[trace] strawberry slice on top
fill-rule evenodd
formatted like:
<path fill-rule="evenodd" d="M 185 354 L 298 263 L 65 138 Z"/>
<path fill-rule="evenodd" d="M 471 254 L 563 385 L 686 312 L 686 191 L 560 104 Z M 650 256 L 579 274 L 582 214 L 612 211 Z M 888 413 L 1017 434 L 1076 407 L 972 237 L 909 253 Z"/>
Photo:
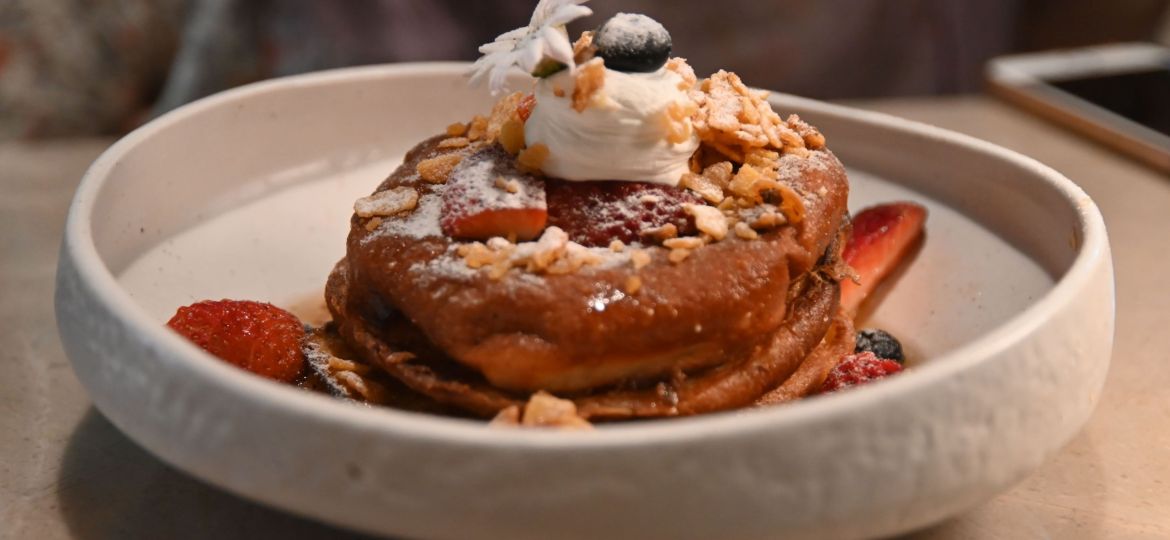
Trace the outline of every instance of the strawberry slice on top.
<path fill-rule="evenodd" d="M 492 146 L 468 156 L 452 171 L 442 195 L 440 225 L 444 233 L 452 238 L 482 240 L 494 237 L 512 237 L 517 240 L 530 240 L 539 236 L 548 219 L 544 182 L 537 177 L 520 170 L 511 156 L 498 146 Z"/>
<path fill-rule="evenodd" d="M 647 232 L 669 225 L 674 226 L 677 236 L 692 234 L 696 231 L 693 221 L 685 211 L 685 204 L 704 204 L 703 199 L 693 191 L 675 187 L 644 183 L 613 181 L 594 181 L 582 182 L 551 180 L 547 183 L 549 211 L 549 224 L 563 229 L 571 240 L 587 246 L 606 246 L 616 239 L 628 244 L 647 239 Z"/>

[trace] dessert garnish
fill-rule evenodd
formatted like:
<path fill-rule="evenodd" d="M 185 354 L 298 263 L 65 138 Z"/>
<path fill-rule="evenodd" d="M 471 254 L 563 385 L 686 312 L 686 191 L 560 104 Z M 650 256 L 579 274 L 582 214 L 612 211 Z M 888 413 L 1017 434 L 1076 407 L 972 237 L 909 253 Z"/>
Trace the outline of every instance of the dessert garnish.
<path fill-rule="evenodd" d="M 592 13 L 580 0 L 541 0 L 526 27 L 505 34 L 479 49 L 486 55 L 472 66 L 473 82 L 485 79 L 498 100 L 489 114 L 456 121 L 407 153 L 402 164 L 368 196 L 356 200 L 345 254 L 329 276 L 324 296 L 333 321 L 304 335 L 301 345 L 310 368 L 301 385 L 355 402 L 440 414 L 492 419 L 493 425 L 579 428 L 596 421 L 669 417 L 781 403 L 897 372 L 871 353 L 892 354 L 893 337 L 868 332 L 860 342 L 852 324 L 859 305 L 920 238 L 925 210 L 909 202 L 868 209 L 851 222 L 847 213 L 848 181 L 844 167 L 827 148 L 824 135 L 795 115 L 780 116 L 767 101 L 767 93 L 747 87 L 736 74 L 720 70 L 701 80 L 683 58 L 673 57 L 670 32 L 647 15 L 619 13 L 571 42 L 564 25 Z M 223 352 L 239 348 L 236 337 L 219 333 Z"/>
<path fill-rule="evenodd" d="M 222 300 L 218 301 L 203 301 L 180 308 L 167 324 L 171 328 L 208 352 L 230 363 L 261 376 L 283 382 L 294 382 L 301 374 L 304 367 L 304 355 L 301 348 L 301 340 L 305 332 L 301 322 L 293 315 L 270 304 L 251 301 Z"/>
<path fill-rule="evenodd" d="M 879 358 L 895 361 L 902 365 L 905 361 L 905 356 L 900 342 L 892 335 L 885 330 L 877 329 L 864 329 L 857 332 L 855 348 L 855 353 L 870 352 Z"/>
<path fill-rule="evenodd" d="M 527 26 L 501 34 L 491 43 L 481 46 L 478 51 L 485 55 L 473 64 L 473 82 L 487 76 L 493 95 L 503 91 L 508 73 L 516 66 L 535 76 L 544 76 L 575 65 L 573 48 L 569 41 L 565 27 L 569 22 L 592 14 L 592 10 L 581 5 L 588 0 L 540 0 Z"/>
<path fill-rule="evenodd" d="M 867 351 L 846 356 L 832 370 L 826 378 L 820 389 L 820 393 L 829 393 L 871 382 L 900 372 L 903 368 L 901 364 L 893 360 L 880 358 L 873 353 Z"/>
<path fill-rule="evenodd" d="M 867 275 L 869 279 L 841 282 L 841 304 L 846 313 L 856 316 L 861 304 L 910 251 L 919 241 L 923 233 L 926 211 L 924 207 L 915 203 L 902 202 L 884 204 L 862 210 L 852 220 L 852 236 L 842 256 L 844 262 L 856 272 Z"/>

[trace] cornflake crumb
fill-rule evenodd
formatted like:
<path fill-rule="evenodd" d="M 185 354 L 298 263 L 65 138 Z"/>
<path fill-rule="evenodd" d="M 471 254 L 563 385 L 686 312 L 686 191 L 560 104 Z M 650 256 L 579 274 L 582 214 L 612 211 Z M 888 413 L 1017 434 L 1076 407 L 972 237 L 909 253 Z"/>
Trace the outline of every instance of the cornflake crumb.
<path fill-rule="evenodd" d="M 767 93 L 749 89 L 736 74 L 721 70 L 699 83 L 699 89 L 691 94 L 700 107 L 694 118 L 694 127 L 701 140 L 729 157 L 734 157 L 751 148 L 771 147 L 786 152 L 790 150 L 804 150 L 806 144 L 803 137 L 777 114 L 766 101 Z"/>
<path fill-rule="evenodd" d="M 802 223 L 806 211 L 801 197 L 788 185 L 777 183 L 776 189 L 780 192 L 781 200 L 780 209 L 784 216 L 787 223 L 794 224 Z"/>
<path fill-rule="evenodd" d="M 525 145 L 525 139 L 523 123 L 516 119 L 509 120 L 502 125 L 498 139 L 501 145 L 509 154 L 514 156 L 518 154 Z"/>
<path fill-rule="evenodd" d="M 747 240 L 753 240 L 758 238 L 759 234 L 754 230 L 745 222 L 737 222 L 734 226 L 734 231 L 737 237 Z"/>
<path fill-rule="evenodd" d="M 486 119 L 483 136 L 488 142 L 498 139 L 502 133 L 503 126 L 510 122 L 516 122 L 523 123 L 519 113 L 519 106 L 524 98 L 524 93 L 520 92 L 515 92 L 502 97 L 495 103 L 488 119 Z"/>
<path fill-rule="evenodd" d="M 348 397 L 369 403 L 382 403 L 386 401 L 387 391 L 381 384 L 368 378 L 371 373 L 370 366 L 343 359 L 330 355 L 323 366 L 328 373 L 328 378 L 335 382 L 347 393 Z"/>
<path fill-rule="evenodd" d="M 591 429 L 592 427 L 590 423 L 578 415 L 577 408 L 572 401 L 558 398 L 544 391 L 539 391 L 531 396 L 524 409 L 520 424 L 529 427 L 544 427 L 566 429 Z"/>
<path fill-rule="evenodd" d="M 643 230 L 641 233 L 654 239 L 661 242 L 678 236 L 678 230 L 677 226 L 671 223 L 668 223 L 659 227 Z"/>
<path fill-rule="evenodd" d="M 642 285 L 642 278 L 636 275 L 631 275 L 626 279 L 625 288 L 625 292 L 630 295 L 634 295 L 641 289 Z"/>
<path fill-rule="evenodd" d="M 512 194 L 519 193 L 521 190 L 521 185 L 519 181 L 515 179 L 506 179 L 503 177 L 497 177 L 494 182 L 494 187 Z"/>
<path fill-rule="evenodd" d="M 539 143 L 520 151 L 516 162 L 524 169 L 531 171 L 540 171 L 545 161 L 549 155 L 549 150 L 547 146 L 541 143 Z"/>
<path fill-rule="evenodd" d="M 765 212 L 751 222 L 750 227 L 757 230 L 769 229 L 777 227 L 786 223 L 786 221 L 782 214 L 774 212 Z"/>
<path fill-rule="evenodd" d="M 719 209 L 710 206 L 697 204 L 684 204 L 684 210 L 695 218 L 696 227 L 703 233 L 708 235 L 716 241 L 721 240 L 725 237 L 728 231 L 727 219 Z"/>
<path fill-rule="evenodd" d="M 596 48 L 593 44 L 594 31 L 584 31 L 573 45 L 573 55 L 575 64 L 582 64 L 593 58 Z"/>
<path fill-rule="evenodd" d="M 381 225 L 383 221 L 381 217 L 373 217 L 367 221 L 365 225 L 365 229 L 370 232 L 374 231 Z"/>
<path fill-rule="evenodd" d="M 417 205 L 419 196 L 417 191 L 410 187 L 400 186 L 358 199 L 354 204 L 354 210 L 357 215 L 364 218 L 375 217 L 387 217 L 413 210 Z"/>
<path fill-rule="evenodd" d="M 662 200 L 660 196 L 651 194 L 644 194 L 639 199 L 640 202 L 648 204 L 656 204 Z"/>
<path fill-rule="evenodd" d="M 663 246 L 672 249 L 696 249 L 703 246 L 703 240 L 697 237 L 682 237 L 669 239 L 663 242 Z"/>
<path fill-rule="evenodd" d="M 497 413 L 489 423 L 490 426 L 499 427 L 514 427 L 520 425 L 521 414 L 521 410 L 519 406 L 515 405 L 510 405 Z"/>
<path fill-rule="evenodd" d="M 722 188 L 726 188 L 730 182 L 733 176 L 733 163 L 726 161 L 722 161 L 710 165 L 704 168 L 701 173 L 704 178 L 711 183 L 716 185 Z"/>
<path fill-rule="evenodd" d="M 684 58 L 676 57 L 672 57 L 665 64 L 666 69 L 679 75 L 682 80 L 677 87 L 684 91 L 691 90 L 697 82 L 697 78 L 693 69 Z"/>
<path fill-rule="evenodd" d="M 488 122 L 488 118 L 479 115 L 475 115 L 469 124 L 466 136 L 469 140 L 474 141 L 484 139 L 487 134 Z"/>
<path fill-rule="evenodd" d="M 650 255 L 645 250 L 632 250 L 630 253 L 630 260 L 635 270 L 639 270 L 649 264 L 652 260 Z"/>
<path fill-rule="evenodd" d="M 722 201 L 724 197 L 724 193 L 722 188 L 701 175 L 689 172 L 683 174 L 680 183 L 682 187 L 692 190 L 711 203 L 717 204 Z"/>
<path fill-rule="evenodd" d="M 681 262 L 687 258 L 691 253 L 691 249 L 683 249 L 672 249 L 668 255 L 668 260 L 672 263 L 676 264 Z"/>
<path fill-rule="evenodd" d="M 728 185 L 728 190 L 739 197 L 748 200 L 759 200 L 761 191 L 768 188 L 772 188 L 776 182 L 766 177 L 760 170 L 753 166 L 744 164 L 731 180 Z"/>
<path fill-rule="evenodd" d="M 682 101 L 671 102 L 663 110 L 660 117 L 666 141 L 672 144 L 679 144 L 687 141 L 691 138 L 693 131 L 691 118 L 699 107 L 689 98 Z"/>
<path fill-rule="evenodd" d="M 558 398 L 544 391 L 539 391 L 531 396 L 523 406 L 511 405 L 501 410 L 492 420 L 489 425 L 497 427 L 524 427 L 553 428 L 567 430 L 587 430 L 592 429 L 592 425 L 578 414 L 576 406 L 572 401 Z"/>
<path fill-rule="evenodd" d="M 603 60 L 599 58 L 593 58 L 583 64 L 579 65 L 574 73 L 574 89 L 572 95 L 572 108 L 579 113 L 585 110 L 597 92 L 603 87 L 605 79 L 605 69 Z"/>
<path fill-rule="evenodd" d="M 423 180 L 432 183 L 438 184 L 445 183 L 448 179 L 451 172 L 459 163 L 463 159 L 463 155 L 456 153 L 448 153 L 420 161 L 416 167 L 416 171 Z"/>
<path fill-rule="evenodd" d="M 567 233 L 555 226 L 548 227 L 536 241 L 517 244 L 507 239 L 498 237 L 490 239 L 485 243 L 473 242 L 460 245 L 455 251 L 469 268 L 476 269 L 487 268 L 490 279 L 501 279 L 511 268 L 519 268 L 531 273 L 556 275 L 574 272 L 585 266 L 594 266 L 602 263 L 603 259 L 599 254 L 582 245 L 569 241 Z"/>
<path fill-rule="evenodd" d="M 439 142 L 437 146 L 439 148 L 460 148 L 468 146 L 471 142 L 465 137 L 450 137 Z"/>
<path fill-rule="evenodd" d="M 825 146 L 825 137 L 816 128 L 806 123 L 797 114 L 791 114 L 786 120 L 787 125 L 799 134 L 802 138 L 807 148 L 813 150 L 819 150 Z"/>
<path fill-rule="evenodd" d="M 759 169 L 767 176 L 771 178 L 776 178 L 775 170 L 778 166 L 778 161 L 780 158 L 780 153 L 764 148 L 753 148 L 745 151 L 745 164 L 750 165 Z"/>
<path fill-rule="evenodd" d="M 446 134 L 450 137 L 460 137 L 467 133 L 468 126 L 466 124 L 457 122 L 449 125 L 446 130 Z"/>
<path fill-rule="evenodd" d="M 625 247 L 625 245 L 620 239 L 616 239 L 611 242 L 609 246 L 610 250 L 616 253 L 619 253 L 623 251 Z"/>

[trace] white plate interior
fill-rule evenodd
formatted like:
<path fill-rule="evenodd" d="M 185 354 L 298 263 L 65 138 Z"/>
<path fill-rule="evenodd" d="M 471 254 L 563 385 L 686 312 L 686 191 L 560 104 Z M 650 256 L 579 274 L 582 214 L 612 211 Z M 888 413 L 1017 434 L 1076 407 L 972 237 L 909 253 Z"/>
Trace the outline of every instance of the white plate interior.
<path fill-rule="evenodd" d="M 119 281 L 132 297 L 162 323 L 179 307 L 199 300 L 224 298 L 264 300 L 290 309 L 312 324 L 328 319 L 323 307 L 323 284 L 333 264 L 342 256 L 354 199 L 367 194 L 400 162 L 400 157 L 353 164 L 350 169 L 302 179 L 294 185 L 277 189 L 256 198 L 246 186 L 235 196 L 242 202 L 159 242 L 130 263 L 119 275 Z M 1035 261 L 954 209 L 877 175 L 854 169 L 850 171 L 852 210 L 891 200 L 913 200 L 929 208 L 928 235 L 913 260 L 889 286 L 878 292 L 880 297 L 862 325 L 886 328 L 902 339 L 915 363 L 938 357 L 970 341 L 1014 316 L 1050 289 L 1054 281 Z M 264 177 L 245 180 L 244 185 L 264 184 Z M 299 170 L 330 170 L 310 165 Z"/>

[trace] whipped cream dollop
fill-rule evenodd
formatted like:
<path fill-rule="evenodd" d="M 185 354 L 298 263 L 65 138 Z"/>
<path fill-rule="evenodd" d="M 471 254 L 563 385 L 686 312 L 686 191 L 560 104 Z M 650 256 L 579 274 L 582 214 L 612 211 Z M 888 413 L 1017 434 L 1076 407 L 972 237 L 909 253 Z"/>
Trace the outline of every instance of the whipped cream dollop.
<path fill-rule="evenodd" d="M 540 167 L 547 176 L 573 181 L 610 180 L 645 182 L 674 186 L 689 169 L 688 163 L 700 142 L 688 125 L 689 137 L 675 144 L 668 140 L 669 121 L 665 112 L 673 103 L 688 104 L 692 101 L 681 87 L 683 79 L 679 74 L 664 67 L 649 73 L 625 73 L 606 69 L 603 86 L 593 94 L 582 111 L 575 110 L 572 105 L 574 82 L 568 70 L 539 82 L 535 94 L 536 105 L 525 125 L 526 145 L 543 144 L 549 149 L 549 156 Z"/>

